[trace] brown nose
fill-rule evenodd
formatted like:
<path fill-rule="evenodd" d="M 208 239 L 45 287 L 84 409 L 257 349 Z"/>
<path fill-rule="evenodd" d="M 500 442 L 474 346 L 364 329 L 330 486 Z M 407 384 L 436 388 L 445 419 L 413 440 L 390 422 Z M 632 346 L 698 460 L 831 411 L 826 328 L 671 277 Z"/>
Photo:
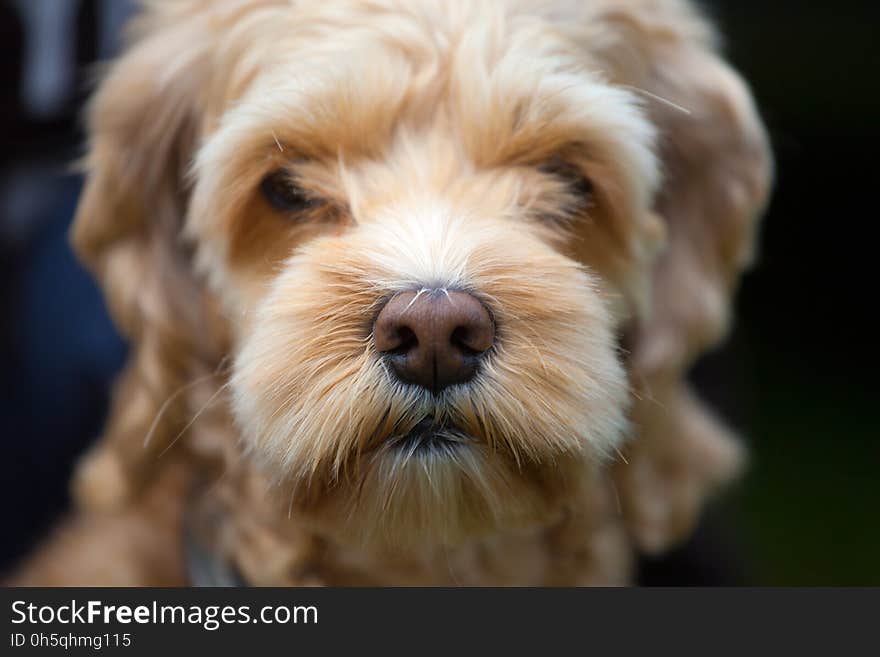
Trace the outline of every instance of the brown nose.
<path fill-rule="evenodd" d="M 433 290 L 418 292 L 405 292 L 397 294 L 384 307 L 374 322 L 373 335 L 376 348 L 385 355 L 398 378 L 408 383 L 420 385 L 436 394 L 449 385 L 466 382 L 474 376 L 481 357 L 494 343 L 495 332 L 492 320 L 484 305 L 470 294 L 459 291 Z"/>

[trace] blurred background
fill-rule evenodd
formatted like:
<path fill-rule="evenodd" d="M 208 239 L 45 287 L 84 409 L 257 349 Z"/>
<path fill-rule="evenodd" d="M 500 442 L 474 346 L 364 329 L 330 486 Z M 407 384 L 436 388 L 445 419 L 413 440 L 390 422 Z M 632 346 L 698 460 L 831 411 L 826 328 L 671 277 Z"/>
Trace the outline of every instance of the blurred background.
<path fill-rule="evenodd" d="M 830 2 L 718 0 L 702 3 L 724 28 L 727 55 L 751 83 L 772 137 L 778 165 L 777 187 L 762 233 L 760 263 L 745 279 L 737 303 L 737 320 L 729 342 L 699 363 L 692 376 L 702 394 L 745 438 L 751 449 L 751 470 L 711 508 L 693 540 L 670 555 L 641 563 L 641 584 L 880 585 L 880 429 L 873 343 L 874 268 L 880 141 L 880 2 L 848 0 Z M 132 3 L 127 0 L 0 0 L 0 401 L 0 572 L 7 568 L 42 535 L 67 504 L 66 486 L 75 457 L 100 433 L 112 381 L 124 361 L 126 349 L 107 318 L 100 295 L 71 254 L 65 239 L 82 183 L 69 166 L 83 151 L 79 116 L 95 63 L 112 56 Z"/>

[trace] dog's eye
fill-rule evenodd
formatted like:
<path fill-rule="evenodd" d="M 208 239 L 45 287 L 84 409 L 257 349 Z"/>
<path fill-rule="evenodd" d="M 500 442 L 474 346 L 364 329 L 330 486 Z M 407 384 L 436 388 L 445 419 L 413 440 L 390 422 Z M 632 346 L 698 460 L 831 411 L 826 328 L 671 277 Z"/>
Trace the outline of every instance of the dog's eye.
<path fill-rule="evenodd" d="M 562 159 L 556 158 L 538 167 L 540 171 L 546 174 L 552 175 L 566 182 L 571 192 L 579 198 L 586 200 L 593 194 L 593 185 L 580 168 Z"/>
<path fill-rule="evenodd" d="M 262 193 L 269 203 L 277 210 L 281 212 L 294 212 L 304 210 L 313 204 L 312 200 L 295 182 L 285 171 L 279 170 L 267 175 L 261 183 L 260 188 Z"/>

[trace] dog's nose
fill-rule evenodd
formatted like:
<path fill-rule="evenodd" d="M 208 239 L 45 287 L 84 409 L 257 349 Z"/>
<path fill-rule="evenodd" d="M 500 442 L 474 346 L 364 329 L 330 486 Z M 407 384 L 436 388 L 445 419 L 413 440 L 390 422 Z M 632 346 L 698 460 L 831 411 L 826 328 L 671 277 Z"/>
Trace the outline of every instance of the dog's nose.
<path fill-rule="evenodd" d="M 420 292 L 405 292 L 395 295 L 378 314 L 373 327 L 373 335 L 376 348 L 385 355 L 398 378 L 406 382 L 419 385 L 436 393 L 453 384 L 466 382 L 474 376 L 481 357 L 494 344 L 495 332 L 493 322 L 486 308 L 473 296 L 462 291 L 424 290 Z"/>

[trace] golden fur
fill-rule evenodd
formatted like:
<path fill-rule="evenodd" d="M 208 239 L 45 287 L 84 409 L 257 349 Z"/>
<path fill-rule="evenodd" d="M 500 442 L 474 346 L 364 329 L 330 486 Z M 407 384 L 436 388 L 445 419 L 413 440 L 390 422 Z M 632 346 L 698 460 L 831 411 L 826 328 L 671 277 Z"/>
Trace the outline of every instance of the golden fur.
<path fill-rule="evenodd" d="M 772 168 L 766 139 L 746 87 L 716 53 L 716 38 L 705 20 L 684 0 L 383 0 L 303 2 L 284 0 L 181 0 L 151 3 L 133 27 L 133 45 L 110 69 L 90 107 L 88 181 L 73 230 L 75 248 L 103 285 L 114 318 L 131 342 L 131 359 L 118 385 L 105 436 L 82 461 L 74 485 L 78 506 L 70 519 L 16 576 L 19 583 L 185 584 L 181 532 L 185 524 L 255 584 L 618 584 L 629 581 L 634 550 L 659 551 L 686 537 L 707 494 L 734 474 L 742 458 L 740 447 L 689 391 L 683 375 L 698 355 L 723 337 L 737 278 L 752 256 L 756 220 L 765 202 Z M 371 343 L 370 322 L 384 301 L 400 290 L 461 288 L 483 300 L 497 323 L 497 343 L 477 379 L 434 396 L 392 379 Z M 467 440 L 454 452 L 402 451 L 388 445 L 429 414 L 452 421 Z M 294 217 L 279 213 L 260 195 L 260 180 L 278 168 L 287 171 L 314 202 Z M 564 171 L 588 177 L 590 198 L 579 197 Z"/>

